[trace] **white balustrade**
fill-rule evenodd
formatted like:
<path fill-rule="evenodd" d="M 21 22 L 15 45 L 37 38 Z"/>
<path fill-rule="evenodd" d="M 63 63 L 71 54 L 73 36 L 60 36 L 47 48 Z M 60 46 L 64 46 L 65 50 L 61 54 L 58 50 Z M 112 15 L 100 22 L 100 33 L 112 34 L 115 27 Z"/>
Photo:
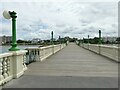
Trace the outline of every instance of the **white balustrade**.
<path fill-rule="evenodd" d="M 99 54 L 100 53 L 100 49 L 99 51 L 100 48 L 99 45 L 95 45 L 89 44 L 88 46 L 89 48 L 88 49 L 94 52 Z"/>
<path fill-rule="evenodd" d="M 26 50 L 14 51 L 10 51 L 6 53 L 0 54 L 0 85 L 1 85 L 13 79 L 14 78 L 18 78 L 23 75 L 25 70 L 27 70 L 26 64 L 29 64 L 30 62 L 37 61 L 41 61 L 57 52 L 66 46 L 65 44 L 60 44 L 62 45 L 53 45 L 45 47 L 31 48 L 27 48 Z"/>
<path fill-rule="evenodd" d="M 12 63 L 11 65 L 12 59 L 12 53 L 3 53 L 5 54 L 0 54 L 0 85 L 1 85 L 10 80 L 11 78 L 12 80 L 13 75 L 12 74 L 12 70 L 10 69 L 12 66 L 11 67 Z"/>
<path fill-rule="evenodd" d="M 14 78 L 17 78 L 24 74 L 24 72 L 27 68 L 24 62 L 25 60 L 26 62 L 25 58 L 26 56 L 25 55 L 26 51 L 25 51 L 19 50 L 21 51 L 13 51 L 1 54 L 0 55 L 0 85 L 1 85 L 9 81 Z"/>
<path fill-rule="evenodd" d="M 112 46 L 114 47 L 110 46 L 101 46 L 100 49 L 100 54 L 108 57 L 116 61 L 120 60 L 117 58 L 119 57 L 118 52 L 118 47 Z"/>
<path fill-rule="evenodd" d="M 109 58 L 115 61 L 119 62 L 120 57 L 119 52 L 120 54 L 120 47 L 112 46 L 103 45 L 89 44 L 80 44 L 80 46 L 84 48 L 99 54 Z"/>
<path fill-rule="evenodd" d="M 67 45 L 64 44 L 61 44 L 57 45 L 52 45 L 44 47 L 39 47 L 33 48 L 35 47 L 26 48 L 27 52 L 28 50 L 26 62 L 28 64 L 33 61 L 42 61 L 48 57 L 59 51 Z"/>

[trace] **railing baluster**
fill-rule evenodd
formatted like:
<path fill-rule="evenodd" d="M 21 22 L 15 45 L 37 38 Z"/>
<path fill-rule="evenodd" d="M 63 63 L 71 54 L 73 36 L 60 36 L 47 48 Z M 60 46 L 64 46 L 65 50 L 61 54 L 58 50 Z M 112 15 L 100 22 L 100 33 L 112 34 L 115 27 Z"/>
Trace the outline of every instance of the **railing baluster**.
<path fill-rule="evenodd" d="M 27 68 L 25 62 L 26 64 L 26 58 L 27 60 L 26 56 L 27 57 L 25 53 L 23 56 L 23 70 L 25 71 Z"/>
<path fill-rule="evenodd" d="M 3 74 L 3 58 L 0 58 L 0 81 L 2 81 L 4 79 Z"/>
<path fill-rule="evenodd" d="M 7 66 L 7 73 L 9 77 L 10 75 L 10 60 L 8 56 L 6 60 Z"/>
<path fill-rule="evenodd" d="M 26 71 L 22 69 L 24 69 L 23 66 L 23 62 L 22 64 L 23 59 L 23 55 L 27 52 L 24 50 L 20 50 L 22 51 L 13 52 L 9 52 L 1 54 L 0 55 L 0 85 L 4 84 L 14 78 L 17 78 L 24 74 L 23 70 L 24 71 Z"/>
<path fill-rule="evenodd" d="M 3 59 L 3 75 L 5 79 L 8 75 L 7 72 L 7 65 L 6 60 L 7 60 L 5 56 Z"/>
<path fill-rule="evenodd" d="M 25 50 L 28 50 L 29 54 L 28 52 L 29 57 L 28 55 L 29 59 L 29 62 L 38 61 L 42 61 L 44 59 L 57 52 L 66 46 L 62 45 L 64 44 L 60 45 L 53 45 L 55 46 L 52 45 L 45 47 L 32 48 L 28 48 Z"/>

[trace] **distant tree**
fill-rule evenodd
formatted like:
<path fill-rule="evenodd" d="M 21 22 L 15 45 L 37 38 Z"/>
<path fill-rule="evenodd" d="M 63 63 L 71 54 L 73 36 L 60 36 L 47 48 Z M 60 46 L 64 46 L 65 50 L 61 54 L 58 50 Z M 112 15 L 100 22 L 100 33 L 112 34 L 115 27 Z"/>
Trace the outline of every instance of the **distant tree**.
<path fill-rule="evenodd" d="M 120 43 L 120 38 L 119 36 L 116 40 L 119 45 Z"/>
<path fill-rule="evenodd" d="M 25 43 L 25 41 L 23 40 L 17 40 L 17 43 Z"/>
<path fill-rule="evenodd" d="M 98 44 L 99 42 L 99 38 L 98 37 L 94 37 L 93 41 L 94 41 L 95 44 Z"/>
<path fill-rule="evenodd" d="M 112 43 L 108 40 L 107 39 L 106 44 L 110 44 Z"/>

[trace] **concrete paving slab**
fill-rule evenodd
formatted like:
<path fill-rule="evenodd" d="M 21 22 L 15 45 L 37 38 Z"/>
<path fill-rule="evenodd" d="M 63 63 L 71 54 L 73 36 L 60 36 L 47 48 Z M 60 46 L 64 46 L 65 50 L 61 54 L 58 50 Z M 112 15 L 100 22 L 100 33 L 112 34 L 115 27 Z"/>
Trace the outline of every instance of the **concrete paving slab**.
<path fill-rule="evenodd" d="M 41 76 L 29 75 L 31 76 L 26 75 L 22 77 L 17 80 L 13 80 L 4 87 L 7 88 L 117 88 L 118 86 L 117 84 L 118 80 L 117 78 L 107 77 L 74 77 L 70 76 L 72 77 L 56 76 Z"/>
<path fill-rule="evenodd" d="M 46 75 L 63 76 L 87 76 L 104 77 L 117 77 L 118 75 L 118 63 L 115 62 L 110 60 L 110 59 L 103 57 L 92 52 L 84 49 L 74 44 L 71 44 L 59 52 L 43 61 L 44 62 L 38 62 L 32 63 L 32 64 L 27 67 L 29 67 L 25 75 Z"/>

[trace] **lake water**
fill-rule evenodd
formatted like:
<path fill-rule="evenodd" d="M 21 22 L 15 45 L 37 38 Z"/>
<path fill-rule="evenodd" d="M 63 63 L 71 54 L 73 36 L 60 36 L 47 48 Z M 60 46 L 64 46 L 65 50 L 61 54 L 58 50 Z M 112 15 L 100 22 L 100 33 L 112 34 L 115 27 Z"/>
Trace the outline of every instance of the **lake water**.
<path fill-rule="evenodd" d="M 7 50 L 11 48 L 11 46 L 0 46 L 0 53 L 3 53 L 9 51 Z M 22 50 L 26 49 L 28 47 L 38 47 L 40 45 L 19 45 L 18 48 L 20 48 Z"/>

